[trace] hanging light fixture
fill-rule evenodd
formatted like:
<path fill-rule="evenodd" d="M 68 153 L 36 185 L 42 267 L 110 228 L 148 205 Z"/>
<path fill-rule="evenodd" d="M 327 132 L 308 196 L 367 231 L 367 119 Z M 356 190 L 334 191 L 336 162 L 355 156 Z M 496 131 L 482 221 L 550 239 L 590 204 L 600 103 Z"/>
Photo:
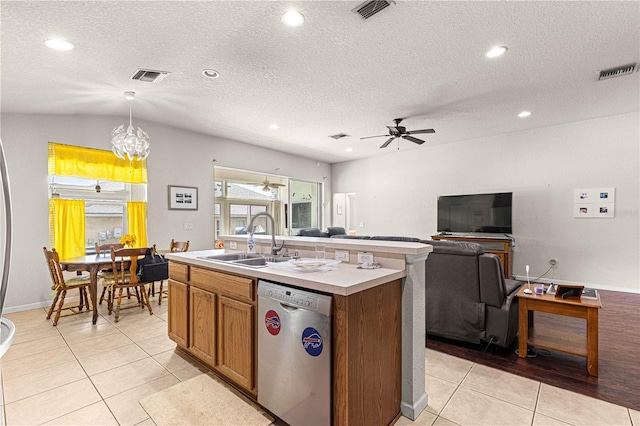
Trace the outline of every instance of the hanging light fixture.
<path fill-rule="evenodd" d="M 127 158 L 131 161 L 136 160 L 140 161 L 146 159 L 150 152 L 150 140 L 148 134 L 138 127 L 137 131 L 132 124 L 132 114 L 131 103 L 135 98 L 135 92 L 127 90 L 124 94 L 125 99 L 129 100 L 130 118 L 130 122 L 125 132 L 124 124 L 117 127 L 112 131 L 112 150 L 119 158 L 123 159 Z"/>

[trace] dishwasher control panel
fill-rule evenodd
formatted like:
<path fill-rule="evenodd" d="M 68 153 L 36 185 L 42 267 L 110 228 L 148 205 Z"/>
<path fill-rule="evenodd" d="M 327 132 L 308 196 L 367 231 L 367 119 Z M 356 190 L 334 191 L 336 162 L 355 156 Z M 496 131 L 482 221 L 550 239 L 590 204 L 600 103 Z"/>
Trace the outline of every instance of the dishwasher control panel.
<path fill-rule="evenodd" d="M 286 305 L 313 311 L 323 311 L 325 299 L 330 298 L 330 296 L 326 296 L 306 291 L 280 285 L 265 281 L 261 281 L 258 290 L 258 295 L 279 301 Z"/>

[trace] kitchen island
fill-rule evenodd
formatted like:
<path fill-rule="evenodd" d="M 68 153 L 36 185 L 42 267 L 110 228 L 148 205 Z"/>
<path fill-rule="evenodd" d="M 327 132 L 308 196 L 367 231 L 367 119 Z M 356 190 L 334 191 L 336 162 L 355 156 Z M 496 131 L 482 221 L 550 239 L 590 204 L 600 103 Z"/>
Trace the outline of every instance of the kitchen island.
<path fill-rule="evenodd" d="M 257 283 L 259 279 L 333 295 L 332 340 L 333 425 L 360 424 L 383 425 L 395 423 L 401 413 L 413 419 L 426 407 L 427 400 L 424 388 L 424 262 L 432 247 L 423 244 L 376 241 L 338 241 L 301 237 L 285 237 L 285 246 L 290 254 L 295 253 L 302 257 L 313 257 L 315 244 L 326 244 L 327 259 L 334 259 L 336 250 L 349 253 L 349 260 L 322 271 L 302 273 L 296 270 L 272 266 L 255 268 L 204 259 L 209 256 L 230 251 L 214 250 L 167 254 L 170 261 L 169 335 L 181 349 L 197 357 L 253 399 L 257 398 L 257 357 L 256 330 L 261 319 L 257 317 Z M 377 269 L 359 269 L 356 263 L 358 252 L 370 252 L 382 267 Z M 237 251 L 246 250 L 246 236 L 225 237 L 225 247 L 235 245 Z M 268 250 L 272 241 L 257 237 L 258 251 Z"/>

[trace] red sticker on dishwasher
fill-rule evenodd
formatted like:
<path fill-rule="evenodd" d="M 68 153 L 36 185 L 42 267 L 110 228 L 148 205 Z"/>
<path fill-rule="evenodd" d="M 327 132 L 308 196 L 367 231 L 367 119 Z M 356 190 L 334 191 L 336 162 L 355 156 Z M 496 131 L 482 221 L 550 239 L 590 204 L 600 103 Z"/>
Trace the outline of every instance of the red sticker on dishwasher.
<path fill-rule="evenodd" d="M 275 336 L 279 334 L 281 328 L 281 324 L 279 316 L 274 310 L 270 310 L 266 313 L 265 320 L 265 325 L 269 333 Z"/>
<path fill-rule="evenodd" d="M 323 340 L 321 336 L 317 330 L 312 327 L 308 327 L 303 331 L 302 336 L 302 344 L 307 353 L 314 357 L 320 355 L 322 351 L 323 347 Z"/>

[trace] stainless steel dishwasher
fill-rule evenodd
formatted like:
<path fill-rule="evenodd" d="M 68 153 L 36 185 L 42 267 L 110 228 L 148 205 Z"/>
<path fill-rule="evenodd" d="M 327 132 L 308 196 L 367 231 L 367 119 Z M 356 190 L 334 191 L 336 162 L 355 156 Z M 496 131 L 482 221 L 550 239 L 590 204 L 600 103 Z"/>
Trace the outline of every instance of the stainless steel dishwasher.
<path fill-rule="evenodd" d="M 331 296 L 300 290 L 266 281 L 260 280 L 258 284 L 258 402 L 274 414 L 292 426 L 305 425 L 319 425 L 326 426 L 331 424 L 331 357 Z"/>

